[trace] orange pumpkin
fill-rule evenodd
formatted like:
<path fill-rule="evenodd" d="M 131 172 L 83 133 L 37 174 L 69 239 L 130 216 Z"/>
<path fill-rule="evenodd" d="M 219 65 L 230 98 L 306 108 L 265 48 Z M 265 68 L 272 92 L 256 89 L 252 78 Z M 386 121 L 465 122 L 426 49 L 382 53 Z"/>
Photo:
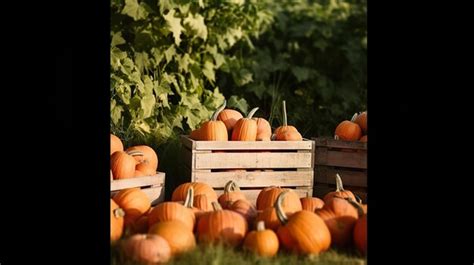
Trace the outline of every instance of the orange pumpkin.
<path fill-rule="evenodd" d="M 148 229 L 149 229 L 148 224 L 148 216 L 145 214 L 144 214 L 135 221 L 130 227 L 131 230 L 133 234 L 140 233 L 147 233 Z"/>
<path fill-rule="evenodd" d="M 215 111 L 212 116 L 210 121 L 207 121 L 203 123 L 199 130 L 199 135 L 200 140 L 211 141 L 228 141 L 228 133 L 227 129 L 225 125 L 222 121 L 217 120 L 217 117 L 221 111 L 225 108 L 226 102 L 224 100 L 224 104 Z"/>
<path fill-rule="evenodd" d="M 208 202 L 207 210 L 208 209 L 212 209 L 212 207 L 211 203 L 218 200 L 218 197 L 216 193 L 212 187 L 205 183 L 195 182 L 188 182 L 180 185 L 176 188 L 175 189 L 172 194 L 172 201 L 184 201 L 186 198 L 187 193 L 190 186 L 192 186 L 194 190 L 194 196 L 202 195 L 202 194 L 206 195 Z M 201 209 L 203 209 L 202 206 Z"/>
<path fill-rule="evenodd" d="M 212 204 L 208 201 L 206 194 L 198 194 L 200 195 L 195 195 L 193 199 L 193 206 L 205 212 L 210 211 L 213 209 L 208 206 Z"/>
<path fill-rule="evenodd" d="M 308 192 L 306 197 L 300 199 L 302 205 L 302 209 L 305 210 L 307 210 L 313 212 L 317 209 L 321 209 L 324 205 L 324 201 L 319 198 L 315 197 L 310 197 Z"/>
<path fill-rule="evenodd" d="M 111 142 L 110 147 L 110 155 L 117 151 L 124 151 L 124 147 L 122 141 L 116 136 L 112 134 L 110 134 L 110 138 Z"/>
<path fill-rule="evenodd" d="M 111 159 L 111 167 L 112 173 L 115 179 L 121 179 L 130 178 L 134 177 L 135 171 L 135 160 L 133 156 L 123 151 L 117 151 L 112 154 Z M 135 154 L 137 153 L 132 153 Z"/>
<path fill-rule="evenodd" d="M 290 189 L 284 189 L 277 187 L 271 186 L 273 187 L 267 187 L 262 190 L 259 194 L 257 198 L 256 207 L 257 205 L 257 210 L 263 210 L 269 207 L 273 207 L 279 194 L 284 191 L 288 191 L 288 194 L 286 195 L 282 205 L 286 213 L 290 215 L 291 214 L 302 209 L 300 198 L 297 193 Z"/>
<path fill-rule="evenodd" d="M 145 174 L 139 170 L 135 170 L 134 177 L 138 177 L 145 176 Z"/>
<path fill-rule="evenodd" d="M 362 130 L 363 133 L 366 134 L 367 134 L 367 111 L 365 111 L 361 113 L 355 118 L 355 123 L 359 125 Z"/>
<path fill-rule="evenodd" d="M 232 141 L 256 141 L 257 131 L 257 122 L 251 118 L 258 109 L 258 107 L 253 109 L 249 112 L 249 113 L 246 118 L 242 118 L 238 120 L 234 127 L 232 131 Z"/>
<path fill-rule="evenodd" d="M 165 263 L 171 258 L 171 249 L 167 241 L 162 237 L 157 235 L 145 234 L 137 234 L 132 236 L 125 240 L 122 244 L 122 248 L 126 256 L 128 256 L 131 260 L 136 261 L 142 263 L 150 264 Z"/>
<path fill-rule="evenodd" d="M 257 213 L 256 222 L 258 222 L 262 221 L 265 223 L 265 227 L 272 230 L 277 231 L 277 229 L 281 224 L 277 216 L 275 207 L 269 207 Z"/>
<path fill-rule="evenodd" d="M 328 228 L 322 218 L 312 212 L 304 210 L 295 213 L 288 218 L 281 205 L 284 193 L 282 193 L 278 198 L 276 204 L 276 210 L 278 218 L 282 225 L 278 228 L 277 233 L 280 242 L 287 250 L 301 254 L 318 254 L 329 249 L 331 242 L 331 235 Z"/>
<path fill-rule="evenodd" d="M 113 198 L 116 203 L 125 211 L 125 221 L 124 219 L 125 226 L 131 225 L 133 223 L 140 217 L 148 211 L 151 206 L 151 202 L 148 196 L 139 188 L 132 188 L 128 189 L 122 190 L 115 194 Z"/>
<path fill-rule="evenodd" d="M 139 151 L 143 154 L 141 155 L 134 156 L 135 160 L 136 160 L 137 164 L 142 164 L 147 167 L 151 170 L 155 172 L 157 172 L 156 171 L 158 167 L 158 157 L 155 151 L 150 147 L 146 145 L 136 145 L 138 146 L 133 146 L 128 148 L 127 150 L 128 152 L 135 151 Z"/>
<path fill-rule="evenodd" d="M 253 204 L 246 200 L 239 199 L 235 201 L 230 205 L 229 210 L 235 211 L 236 212 L 240 214 L 246 219 L 248 224 L 252 224 L 257 215 L 257 211 Z"/>
<path fill-rule="evenodd" d="M 141 164 L 136 165 L 135 169 L 143 173 L 143 176 L 151 176 L 156 174 L 156 169 L 151 168 L 151 167 L 144 163 L 139 163 Z"/>
<path fill-rule="evenodd" d="M 235 110 L 229 109 L 224 109 L 224 110 L 220 112 L 217 119 L 223 122 L 224 122 L 225 125 L 228 131 L 232 131 L 232 130 L 239 119 L 243 118 L 243 115 L 239 112 Z"/>
<path fill-rule="evenodd" d="M 367 142 L 367 135 L 365 135 L 361 137 L 359 141 L 362 142 Z"/>
<path fill-rule="evenodd" d="M 283 107 L 283 125 L 279 127 L 275 130 L 275 140 L 282 141 L 299 141 L 303 140 L 301 135 L 294 126 L 288 126 L 287 122 L 286 101 L 282 101 Z"/>
<path fill-rule="evenodd" d="M 239 187 L 234 181 L 230 180 L 231 181 L 227 182 L 224 188 L 224 193 L 219 196 L 218 201 L 223 208 L 226 209 L 235 201 L 239 200 L 239 199 L 243 200 L 247 200 L 246 199 L 245 195 L 241 192 Z"/>
<path fill-rule="evenodd" d="M 214 210 L 200 217 L 197 228 L 198 241 L 206 244 L 215 243 L 221 243 L 235 247 L 241 244 L 247 232 L 248 226 L 244 217 L 238 213 L 228 210 L 223 210 L 217 202 L 212 202 Z"/>
<path fill-rule="evenodd" d="M 110 204 L 111 212 L 111 216 L 110 220 L 111 224 L 111 241 L 114 242 L 120 238 L 122 236 L 124 228 L 124 219 L 125 213 L 123 209 L 121 209 L 111 198 L 111 206 Z"/>
<path fill-rule="evenodd" d="M 354 225 L 353 235 L 354 243 L 356 247 L 359 251 L 365 255 L 367 254 L 367 215 L 365 214 L 357 220 L 355 226 Z"/>
<path fill-rule="evenodd" d="M 253 118 L 257 123 L 257 131 L 256 140 L 259 141 L 270 141 L 271 139 L 272 134 L 272 130 L 269 122 L 263 118 Z"/>
<path fill-rule="evenodd" d="M 323 201 L 326 203 L 331 199 L 336 196 L 344 198 L 351 198 L 354 200 L 356 200 L 356 198 L 352 192 L 348 190 L 344 190 L 342 180 L 339 174 L 336 174 L 336 190 L 332 192 L 327 193 L 323 198 Z"/>
<path fill-rule="evenodd" d="M 243 248 L 256 254 L 260 256 L 267 257 L 271 257 L 275 256 L 278 251 L 279 247 L 279 243 L 278 238 L 274 231 L 265 228 L 264 222 L 261 221 L 257 223 L 257 230 L 252 231 L 248 233 L 244 241 Z"/>
<path fill-rule="evenodd" d="M 357 116 L 357 112 L 352 118 L 351 121 L 346 120 L 342 122 L 336 127 L 335 134 L 335 138 L 338 139 L 348 141 L 357 141 L 361 138 L 362 134 L 362 131 L 359 125 L 356 123 L 354 121 Z"/>
<path fill-rule="evenodd" d="M 196 246 L 196 240 L 192 231 L 187 228 L 185 224 L 178 220 L 171 221 L 165 221 L 156 223 L 149 229 L 148 233 L 158 235 L 164 238 L 169 243 L 171 250 L 171 254 L 172 256 L 193 250 Z"/>
<path fill-rule="evenodd" d="M 201 140 L 201 136 L 199 128 L 196 129 L 191 131 L 190 135 L 189 136 L 191 139 L 196 140 Z"/>
<path fill-rule="evenodd" d="M 188 189 L 187 197 L 185 201 L 185 206 L 177 202 L 164 202 L 157 205 L 148 216 L 148 222 L 150 227 L 157 222 L 178 220 L 182 222 L 190 231 L 193 231 L 195 222 L 195 216 L 192 208 L 188 208 L 190 203 L 193 197 L 193 188 Z"/>

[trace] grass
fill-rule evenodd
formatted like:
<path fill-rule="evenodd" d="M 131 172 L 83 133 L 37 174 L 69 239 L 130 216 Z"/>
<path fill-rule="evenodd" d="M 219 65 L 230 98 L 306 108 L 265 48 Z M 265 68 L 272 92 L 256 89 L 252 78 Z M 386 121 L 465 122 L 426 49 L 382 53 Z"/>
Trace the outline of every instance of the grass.
<path fill-rule="evenodd" d="M 269 259 L 256 256 L 250 253 L 243 252 L 242 250 L 237 250 L 221 246 L 198 246 L 195 250 L 173 258 L 167 265 L 181 265 L 198 264 L 221 265 L 240 265 L 245 264 L 268 265 L 291 265 L 295 264 L 302 265 L 316 264 L 321 265 L 335 265 L 339 264 L 344 265 L 356 264 L 358 265 L 367 264 L 365 259 L 356 252 L 349 250 L 338 250 L 332 249 L 315 257 L 308 257 L 298 256 L 281 252 L 276 257 Z M 138 265 L 138 263 L 133 262 L 123 257 L 117 247 L 112 247 L 111 254 L 111 265 Z"/>

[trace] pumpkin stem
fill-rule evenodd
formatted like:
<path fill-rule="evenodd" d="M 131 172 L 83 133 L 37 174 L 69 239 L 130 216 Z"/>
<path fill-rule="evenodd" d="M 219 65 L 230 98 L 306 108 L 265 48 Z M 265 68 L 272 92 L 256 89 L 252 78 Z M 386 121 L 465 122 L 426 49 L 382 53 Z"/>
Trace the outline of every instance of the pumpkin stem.
<path fill-rule="evenodd" d="M 282 224 L 286 224 L 288 222 L 288 218 L 282 208 L 282 202 L 287 192 L 290 192 L 287 190 L 285 191 L 284 191 L 279 194 L 275 203 L 274 206 L 276 210 L 277 217 Z"/>
<path fill-rule="evenodd" d="M 251 119 L 255 113 L 259 108 L 257 107 L 253 109 L 248 113 L 247 118 L 247 119 Z"/>
<path fill-rule="evenodd" d="M 142 156 L 144 155 L 143 152 L 137 150 L 134 150 L 130 151 L 126 151 L 127 154 L 133 156 Z"/>
<path fill-rule="evenodd" d="M 185 199 L 184 206 L 187 208 L 193 208 L 194 200 L 194 190 L 192 186 L 188 188 L 187 194 Z"/>
<path fill-rule="evenodd" d="M 226 106 L 226 100 L 224 100 L 223 104 L 214 112 L 211 119 L 212 121 L 216 121 L 218 116 L 223 109 L 224 111 L 224 109 Z"/>
<path fill-rule="evenodd" d="M 343 184 L 342 180 L 339 174 L 337 172 L 336 177 L 336 188 L 337 186 L 336 190 L 337 192 L 344 191 Z"/>
<path fill-rule="evenodd" d="M 216 211 L 223 210 L 221 206 L 218 202 L 215 201 L 211 202 L 211 203 L 213 207 L 213 210 Z"/>
<path fill-rule="evenodd" d="M 257 226 L 257 231 L 264 231 L 265 229 L 265 225 L 264 221 L 258 221 Z"/>
<path fill-rule="evenodd" d="M 234 191 L 234 187 L 236 186 L 235 182 L 232 180 L 231 180 L 227 182 L 224 188 L 224 193 L 228 193 L 232 191 Z"/>
<path fill-rule="evenodd" d="M 125 216 L 125 212 L 122 208 L 118 208 L 114 210 L 113 213 L 116 218 L 120 218 Z"/>
<path fill-rule="evenodd" d="M 335 140 L 339 140 L 339 136 L 337 135 L 335 135 L 334 138 Z"/>
<path fill-rule="evenodd" d="M 343 198 L 345 199 L 353 206 L 357 209 L 358 213 L 358 216 L 361 217 L 364 215 L 364 211 L 361 205 L 355 201 L 351 198 Z"/>
<path fill-rule="evenodd" d="M 358 115 L 356 112 L 352 117 L 351 120 L 351 122 L 354 122 L 356 119 Z"/>
<path fill-rule="evenodd" d="M 283 126 L 287 126 L 287 117 L 286 106 L 286 102 L 284 99 L 282 103 L 283 105 Z"/>

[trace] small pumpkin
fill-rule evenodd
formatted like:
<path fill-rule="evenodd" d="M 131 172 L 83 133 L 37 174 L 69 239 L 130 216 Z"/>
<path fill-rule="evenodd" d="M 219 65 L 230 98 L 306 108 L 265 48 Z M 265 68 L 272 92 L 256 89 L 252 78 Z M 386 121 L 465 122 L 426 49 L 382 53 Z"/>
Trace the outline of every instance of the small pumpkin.
<path fill-rule="evenodd" d="M 324 205 L 324 201 L 319 198 L 309 196 L 309 193 L 307 193 L 307 197 L 301 198 L 300 200 L 302 205 L 302 209 L 305 210 L 307 210 L 313 212 L 317 209 L 321 209 Z"/>
<path fill-rule="evenodd" d="M 278 251 L 279 247 L 279 243 L 278 238 L 274 231 L 265 228 L 264 221 L 257 222 L 257 229 L 248 233 L 244 241 L 243 248 L 256 254 L 260 256 L 267 257 L 271 257 L 275 256 Z"/>
<path fill-rule="evenodd" d="M 136 145 L 138 146 L 133 146 L 128 148 L 127 150 L 128 152 L 137 151 L 141 152 L 141 155 L 134 156 L 137 165 L 141 164 L 141 168 L 139 170 L 145 173 L 152 172 L 156 172 L 156 171 L 158 167 L 158 157 L 155 151 L 150 147 L 146 145 Z M 145 166 L 149 170 L 144 170 Z"/>
<path fill-rule="evenodd" d="M 194 196 L 197 196 L 202 194 L 206 195 L 208 203 L 207 209 L 209 210 L 213 208 L 211 202 L 219 200 L 218 199 L 218 197 L 216 193 L 213 188 L 209 185 L 205 183 L 197 182 L 188 182 L 182 184 L 175 188 L 175 189 L 172 194 L 172 201 L 185 201 L 188 190 L 190 186 L 192 186 L 194 190 Z M 203 209 L 202 207 L 199 208 Z"/>
<path fill-rule="evenodd" d="M 189 209 L 190 201 L 193 197 L 193 191 L 195 191 L 191 188 L 188 190 L 186 199 L 184 205 L 177 202 L 164 202 L 157 205 L 148 216 L 149 227 L 158 222 L 177 220 L 181 221 L 190 231 L 193 231 L 195 222 L 195 216 L 193 211 L 190 207 Z"/>
<path fill-rule="evenodd" d="M 231 136 L 232 141 L 256 141 L 257 131 L 257 122 L 254 120 L 252 118 L 255 113 L 258 109 L 258 107 L 253 109 L 249 112 L 249 113 L 246 118 L 242 118 L 238 120 L 234 127 L 232 131 L 232 138 Z"/>
<path fill-rule="evenodd" d="M 363 133 L 366 134 L 367 134 L 367 111 L 365 111 L 356 116 L 355 121 L 355 123 L 359 125 L 362 130 Z"/>
<path fill-rule="evenodd" d="M 126 226 L 130 225 L 136 221 L 140 217 L 148 211 L 151 206 L 151 202 L 148 196 L 139 188 L 132 188 L 128 189 L 120 191 L 114 195 L 113 199 L 126 213 L 124 222 Z"/>
<path fill-rule="evenodd" d="M 235 201 L 240 199 L 242 200 L 246 200 L 246 199 L 245 195 L 241 192 L 239 187 L 233 180 L 229 180 L 226 184 L 224 188 L 224 193 L 222 194 L 218 197 L 218 201 L 220 204 L 224 209 L 228 209 L 231 204 Z"/>
<path fill-rule="evenodd" d="M 272 131 L 270 124 L 266 119 L 262 118 L 253 118 L 257 123 L 257 131 L 256 140 L 259 141 L 271 141 Z"/>
<path fill-rule="evenodd" d="M 353 235 L 354 243 L 356 247 L 359 251 L 365 255 L 367 254 L 367 215 L 365 214 L 357 220 L 355 226 L 354 225 Z"/>
<path fill-rule="evenodd" d="M 168 221 L 158 222 L 151 226 L 148 233 L 158 235 L 164 238 L 169 243 L 171 250 L 171 254 L 172 256 L 193 250 L 196 246 L 196 240 L 194 235 L 192 231 L 187 228 L 185 224 L 178 220 L 174 220 L 172 221 Z"/>
<path fill-rule="evenodd" d="M 248 201 L 248 200 L 239 199 L 235 201 L 230 205 L 229 210 L 235 211 L 236 212 L 242 215 L 246 220 L 248 224 L 252 224 L 257 215 L 257 211 L 253 204 Z"/>
<path fill-rule="evenodd" d="M 290 189 L 284 189 L 277 187 L 271 186 L 273 187 L 267 187 L 262 190 L 259 194 L 257 198 L 256 207 L 257 205 L 257 210 L 263 210 L 269 207 L 273 207 L 279 194 L 284 191 L 288 191 L 288 193 L 284 200 L 282 205 L 286 213 L 290 215 L 291 214 L 302 209 L 300 198 L 297 193 Z"/>
<path fill-rule="evenodd" d="M 348 190 L 344 190 L 342 180 L 339 174 L 336 174 L 336 190 L 332 192 L 327 193 L 323 198 L 323 201 L 326 203 L 331 199 L 336 196 L 344 198 L 351 198 L 354 200 L 356 200 L 356 198 L 354 194 L 350 191 Z"/>
<path fill-rule="evenodd" d="M 139 163 L 141 164 L 136 165 L 135 169 L 143 173 L 143 176 L 151 176 L 156 174 L 156 169 L 151 168 L 151 167 L 144 163 Z"/>
<path fill-rule="evenodd" d="M 112 154 L 111 159 L 111 167 L 112 173 L 115 179 L 123 179 L 130 178 L 134 177 L 135 171 L 135 167 L 136 163 L 134 158 L 133 155 L 135 155 L 140 154 L 136 152 L 132 153 L 128 153 L 123 151 L 117 151 Z"/>
<path fill-rule="evenodd" d="M 283 105 L 283 125 L 279 127 L 275 130 L 275 140 L 282 141 L 302 141 L 302 136 L 294 126 L 288 126 L 287 122 L 286 101 L 284 99 L 282 103 Z"/>
<path fill-rule="evenodd" d="M 232 246 L 237 246 L 241 244 L 247 232 L 248 226 L 244 217 L 236 212 L 229 210 L 223 210 L 217 202 L 212 202 L 214 210 L 200 217 L 197 228 L 198 241 L 206 244 L 221 243 Z"/>
<path fill-rule="evenodd" d="M 122 248 L 126 256 L 135 261 L 142 263 L 149 264 L 166 263 L 171 257 L 171 249 L 166 239 L 160 236 L 151 234 L 135 234 L 125 240 L 122 244 Z"/>
<path fill-rule="evenodd" d="M 362 142 L 367 142 L 367 135 L 365 135 L 361 137 L 359 141 Z"/>
<path fill-rule="evenodd" d="M 225 108 L 226 102 L 225 100 L 223 104 L 223 105 L 216 110 L 213 114 L 210 120 L 203 123 L 199 130 L 199 135 L 200 140 L 211 141 L 228 141 L 228 133 L 227 129 L 225 125 L 222 121 L 217 120 L 217 117 L 221 111 Z"/>
<path fill-rule="evenodd" d="M 348 141 L 357 141 L 361 138 L 362 134 L 362 130 L 358 124 L 354 122 L 357 116 L 357 112 L 352 118 L 350 121 L 346 120 L 342 122 L 336 127 L 335 134 L 335 138 L 338 139 Z"/>
<path fill-rule="evenodd" d="M 111 140 L 110 147 L 110 155 L 118 151 L 124 151 L 124 147 L 122 141 L 116 136 L 112 134 L 110 134 L 110 142 Z"/>
<path fill-rule="evenodd" d="M 224 123 L 226 127 L 229 132 L 233 129 L 238 120 L 239 120 L 244 117 L 243 116 L 241 113 L 235 110 L 231 109 L 225 109 L 221 111 L 218 116 L 217 119 L 223 122 L 225 122 Z"/>
<path fill-rule="evenodd" d="M 111 216 L 110 220 L 111 224 L 111 241 L 114 242 L 120 238 L 122 236 L 124 228 L 124 218 L 125 214 L 124 210 L 120 208 L 118 204 L 112 199 L 111 200 L 111 206 L 110 204 L 111 212 Z"/>

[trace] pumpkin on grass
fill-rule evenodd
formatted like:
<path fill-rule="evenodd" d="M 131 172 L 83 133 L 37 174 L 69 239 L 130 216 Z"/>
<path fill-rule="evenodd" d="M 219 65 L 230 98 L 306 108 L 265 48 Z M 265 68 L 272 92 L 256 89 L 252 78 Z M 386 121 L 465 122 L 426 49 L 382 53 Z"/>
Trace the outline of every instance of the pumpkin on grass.
<path fill-rule="evenodd" d="M 111 205 L 110 203 L 111 213 L 111 220 L 110 218 L 111 226 L 111 241 L 114 242 L 120 238 L 122 236 L 124 228 L 124 219 L 125 213 L 123 209 L 121 209 L 111 198 Z"/>
<path fill-rule="evenodd" d="M 171 250 L 171 255 L 181 254 L 188 251 L 193 250 L 196 246 L 196 240 L 192 230 L 188 229 L 185 224 L 178 220 L 174 220 L 172 221 L 168 221 L 158 222 L 151 226 L 148 233 L 158 235 L 164 238 L 169 243 Z"/>
<path fill-rule="evenodd" d="M 226 184 L 224 188 L 224 193 L 219 196 L 218 201 L 223 208 L 226 209 L 235 201 L 240 200 L 246 200 L 246 199 L 245 195 L 241 192 L 239 187 L 233 180 L 229 180 Z"/>
<path fill-rule="evenodd" d="M 286 195 L 282 205 L 286 213 L 290 214 L 294 212 L 302 210 L 302 207 L 299 195 L 291 189 L 284 189 L 279 187 L 271 186 L 272 187 L 267 187 L 260 191 L 259 196 L 258 194 L 256 205 L 258 210 L 263 210 L 269 207 L 273 207 L 279 194 L 284 191 L 288 191 L 288 194 Z"/>
<path fill-rule="evenodd" d="M 279 127 L 275 130 L 275 140 L 282 141 L 299 141 L 303 140 L 301 135 L 295 127 L 287 124 L 287 122 L 286 101 L 284 99 L 282 103 L 283 107 L 283 125 Z"/>
<path fill-rule="evenodd" d="M 195 217 L 194 212 L 192 208 L 188 208 L 190 201 L 193 197 L 193 188 L 188 189 L 187 197 L 185 200 L 185 206 L 177 202 L 164 202 L 157 205 L 148 216 L 149 227 L 158 222 L 167 221 L 178 220 L 182 222 L 190 231 L 193 231 L 195 222 Z"/>
<path fill-rule="evenodd" d="M 131 260 L 142 263 L 149 264 L 166 263 L 170 259 L 171 255 L 171 249 L 167 241 L 162 237 L 157 235 L 149 234 L 136 234 L 124 240 L 122 244 L 122 248 L 126 256 L 130 258 Z"/>
<path fill-rule="evenodd" d="M 110 155 L 118 151 L 124 151 L 124 147 L 122 141 L 116 136 L 112 134 L 110 134 Z"/>
<path fill-rule="evenodd" d="M 223 105 L 218 108 L 213 114 L 210 120 L 203 123 L 199 130 L 199 140 L 212 141 L 228 141 L 228 134 L 227 129 L 225 125 L 222 121 L 217 120 L 217 117 L 221 111 L 225 108 L 226 102 L 225 100 L 223 104 Z"/>
<path fill-rule="evenodd" d="M 344 190 L 342 180 L 339 174 L 336 174 L 336 190 L 332 192 L 327 193 L 323 198 L 323 201 L 326 203 L 331 199 L 336 196 L 344 198 L 351 198 L 354 200 L 356 200 L 356 198 L 354 194 L 350 191 L 348 190 Z"/>
<path fill-rule="evenodd" d="M 354 122 L 357 116 L 357 112 L 352 118 L 350 121 L 346 120 L 342 122 L 336 127 L 335 134 L 335 139 L 339 140 L 352 141 L 357 141 L 361 138 L 362 134 L 362 130 L 358 124 Z"/>
<path fill-rule="evenodd" d="M 253 109 L 248 113 L 248 114 L 246 118 L 242 118 L 238 120 L 234 127 L 232 131 L 232 138 L 231 136 L 232 141 L 256 141 L 257 131 L 257 122 L 254 120 L 252 118 L 255 113 L 258 109 L 258 107 Z"/>
<path fill-rule="evenodd" d="M 218 199 L 218 197 L 216 193 L 213 188 L 209 185 L 205 183 L 197 182 L 188 182 L 182 184 L 175 188 L 175 189 L 172 194 L 172 201 L 185 201 L 188 190 L 190 186 L 192 186 L 194 190 L 194 196 L 202 195 L 206 195 L 207 201 L 208 203 L 207 210 L 211 210 L 212 206 L 211 202 L 219 200 Z M 201 209 L 203 209 L 202 206 Z"/>
<path fill-rule="evenodd" d="M 311 197 L 308 192 L 307 195 L 307 196 L 303 198 L 300 199 L 302 205 L 302 209 L 305 210 L 307 210 L 313 212 L 317 209 L 321 209 L 324 205 L 324 201 L 319 198 L 315 197 Z"/>
<path fill-rule="evenodd" d="M 223 109 L 219 114 L 217 118 L 218 120 L 222 121 L 225 125 L 229 133 L 230 132 L 233 130 L 233 129 L 238 120 L 239 120 L 244 117 L 243 116 L 241 113 L 235 110 L 231 109 Z"/>
<path fill-rule="evenodd" d="M 114 195 L 113 199 L 126 213 L 124 222 L 126 226 L 130 225 L 136 221 L 140 217 L 148 211 L 151 206 L 151 202 L 148 196 L 139 188 L 132 188 L 128 189 L 120 191 Z"/>
<path fill-rule="evenodd" d="M 244 241 L 243 248 L 256 254 L 260 256 L 267 257 L 271 257 L 275 256 L 278 251 L 279 247 L 279 243 L 278 238 L 274 231 L 265 228 L 264 221 L 257 222 L 257 229 L 248 233 Z"/>

